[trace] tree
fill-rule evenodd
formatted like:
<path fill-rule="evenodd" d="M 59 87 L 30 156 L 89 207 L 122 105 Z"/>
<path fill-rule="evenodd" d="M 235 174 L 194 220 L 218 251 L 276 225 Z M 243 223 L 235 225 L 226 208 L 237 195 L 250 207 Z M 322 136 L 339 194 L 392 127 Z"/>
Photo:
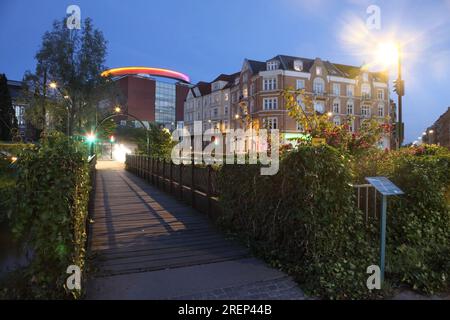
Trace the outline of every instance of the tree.
<path fill-rule="evenodd" d="M 12 140 L 12 133 L 17 127 L 17 120 L 15 116 L 11 98 L 7 83 L 7 79 L 5 74 L 0 74 L 0 140 L 8 141 Z"/>
<path fill-rule="evenodd" d="M 95 29 L 90 18 L 83 20 L 82 30 L 75 29 L 71 30 L 66 27 L 65 19 L 53 22 L 53 29 L 43 35 L 41 47 L 35 57 L 37 61 L 36 69 L 34 73 L 27 72 L 24 80 L 32 90 L 27 90 L 35 93 L 32 97 L 32 105 L 38 110 L 36 114 L 40 116 L 43 129 L 45 131 L 48 108 L 48 99 L 60 102 L 53 107 L 66 109 L 67 119 L 66 123 L 68 135 L 72 135 L 76 131 L 80 132 L 89 125 L 94 126 L 95 119 L 92 115 L 99 100 L 98 88 L 103 88 L 108 80 L 100 75 L 103 70 L 106 53 L 106 41 L 101 31 Z M 50 83 L 54 83 L 53 88 L 49 88 Z"/>
<path fill-rule="evenodd" d="M 349 129 L 349 123 L 354 120 L 354 116 L 348 116 L 342 125 L 335 125 L 330 119 L 330 114 L 316 112 L 314 108 L 314 103 L 311 96 L 303 90 L 294 90 L 290 88 L 282 92 L 286 102 L 286 107 L 289 116 L 293 118 L 303 129 L 304 133 L 308 134 L 312 137 L 317 138 L 325 138 L 327 144 L 351 154 L 357 154 L 375 147 L 383 135 L 390 132 L 391 126 L 386 123 L 381 123 L 375 119 L 365 119 L 362 123 L 359 132 L 351 132 Z M 305 141 L 299 140 L 298 143 L 305 143 Z"/>

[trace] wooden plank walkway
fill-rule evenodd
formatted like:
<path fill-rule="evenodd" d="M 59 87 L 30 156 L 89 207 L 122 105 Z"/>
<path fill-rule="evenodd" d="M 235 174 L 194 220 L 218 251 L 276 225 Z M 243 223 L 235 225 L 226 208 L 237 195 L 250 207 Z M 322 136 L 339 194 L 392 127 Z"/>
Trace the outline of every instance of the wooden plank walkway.
<path fill-rule="evenodd" d="M 101 277 L 182 267 L 238 259 L 248 256 L 248 250 L 228 240 L 216 230 L 206 217 L 173 197 L 164 193 L 137 177 L 119 167 L 110 167 L 109 162 L 99 162 L 97 176 L 95 197 L 89 243 L 90 255 L 93 259 L 94 277 Z"/>

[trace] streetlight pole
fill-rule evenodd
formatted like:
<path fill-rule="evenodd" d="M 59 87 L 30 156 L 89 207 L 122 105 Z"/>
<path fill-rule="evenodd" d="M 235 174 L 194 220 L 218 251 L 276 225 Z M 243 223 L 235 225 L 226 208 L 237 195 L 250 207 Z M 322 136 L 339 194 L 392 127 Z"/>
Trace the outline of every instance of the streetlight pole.
<path fill-rule="evenodd" d="M 401 65 L 401 57 L 400 50 L 399 48 L 398 57 L 398 80 L 397 80 L 401 88 L 400 92 L 397 92 L 398 96 L 398 117 L 399 125 L 398 129 L 399 137 L 398 139 L 399 143 L 399 148 L 402 146 L 404 137 L 403 129 L 402 114 L 402 106 L 403 86 L 402 74 Z"/>

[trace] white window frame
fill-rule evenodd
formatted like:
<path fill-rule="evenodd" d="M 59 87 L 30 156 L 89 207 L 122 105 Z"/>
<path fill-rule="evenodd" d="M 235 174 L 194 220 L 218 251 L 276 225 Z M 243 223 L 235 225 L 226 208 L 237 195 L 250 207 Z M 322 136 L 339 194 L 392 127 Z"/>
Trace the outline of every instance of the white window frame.
<path fill-rule="evenodd" d="M 305 80 L 303 79 L 297 79 L 296 82 L 296 90 L 306 89 L 305 88 Z"/>
<path fill-rule="evenodd" d="M 316 77 L 313 82 L 313 92 L 316 94 L 323 94 L 325 91 L 325 81 L 320 77 Z"/>
<path fill-rule="evenodd" d="M 333 101 L 332 112 L 336 114 L 340 114 L 340 100 L 338 99 L 336 99 Z"/>
<path fill-rule="evenodd" d="M 263 81 L 263 91 L 270 91 L 277 90 L 277 78 L 264 78 Z"/>
<path fill-rule="evenodd" d="M 352 101 L 348 101 L 347 104 L 346 110 L 346 114 L 353 115 L 354 113 L 354 102 Z M 349 112 L 350 108 L 351 106 L 351 112 Z"/>
<path fill-rule="evenodd" d="M 265 128 L 272 129 L 278 129 L 278 118 L 276 117 L 265 117 L 267 118 L 263 118 L 263 123 Z"/>
<path fill-rule="evenodd" d="M 377 89 L 377 98 L 380 100 L 384 100 L 384 89 Z"/>
<path fill-rule="evenodd" d="M 371 114 L 371 107 L 367 105 L 362 105 L 361 108 L 361 116 L 367 118 L 369 118 Z"/>
<path fill-rule="evenodd" d="M 279 66 L 279 62 L 275 60 L 271 61 L 268 61 L 266 66 L 268 71 L 277 70 Z"/>
<path fill-rule="evenodd" d="M 354 85 L 347 85 L 346 89 L 346 93 L 348 97 L 353 97 L 354 95 Z"/>
<path fill-rule="evenodd" d="M 371 88 L 369 84 L 363 84 L 361 87 L 361 97 L 365 99 L 370 99 L 371 97 Z"/>
<path fill-rule="evenodd" d="M 340 96 L 340 84 L 338 83 L 333 83 L 333 95 L 338 96 Z"/>
<path fill-rule="evenodd" d="M 277 110 L 278 108 L 278 98 L 276 97 L 271 97 L 269 98 L 263 98 L 263 110 Z"/>
<path fill-rule="evenodd" d="M 379 117 L 383 117 L 385 116 L 384 105 L 385 104 L 379 104 L 378 107 L 377 113 Z"/>

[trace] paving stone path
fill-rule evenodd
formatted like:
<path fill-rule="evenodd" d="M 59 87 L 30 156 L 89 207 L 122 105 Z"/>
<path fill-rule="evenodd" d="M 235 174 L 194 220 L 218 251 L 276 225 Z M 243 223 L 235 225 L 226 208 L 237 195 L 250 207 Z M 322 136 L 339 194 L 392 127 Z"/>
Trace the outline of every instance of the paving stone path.
<path fill-rule="evenodd" d="M 89 250 L 91 275 L 87 284 L 87 299 L 298 299 L 304 299 L 303 292 L 289 276 L 268 266 L 263 262 L 252 257 L 246 248 L 228 239 L 215 228 L 204 215 L 124 170 L 122 165 L 111 161 L 100 161 L 97 165 L 97 176 L 93 215 L 93 222 L 90 227 Z"/>

